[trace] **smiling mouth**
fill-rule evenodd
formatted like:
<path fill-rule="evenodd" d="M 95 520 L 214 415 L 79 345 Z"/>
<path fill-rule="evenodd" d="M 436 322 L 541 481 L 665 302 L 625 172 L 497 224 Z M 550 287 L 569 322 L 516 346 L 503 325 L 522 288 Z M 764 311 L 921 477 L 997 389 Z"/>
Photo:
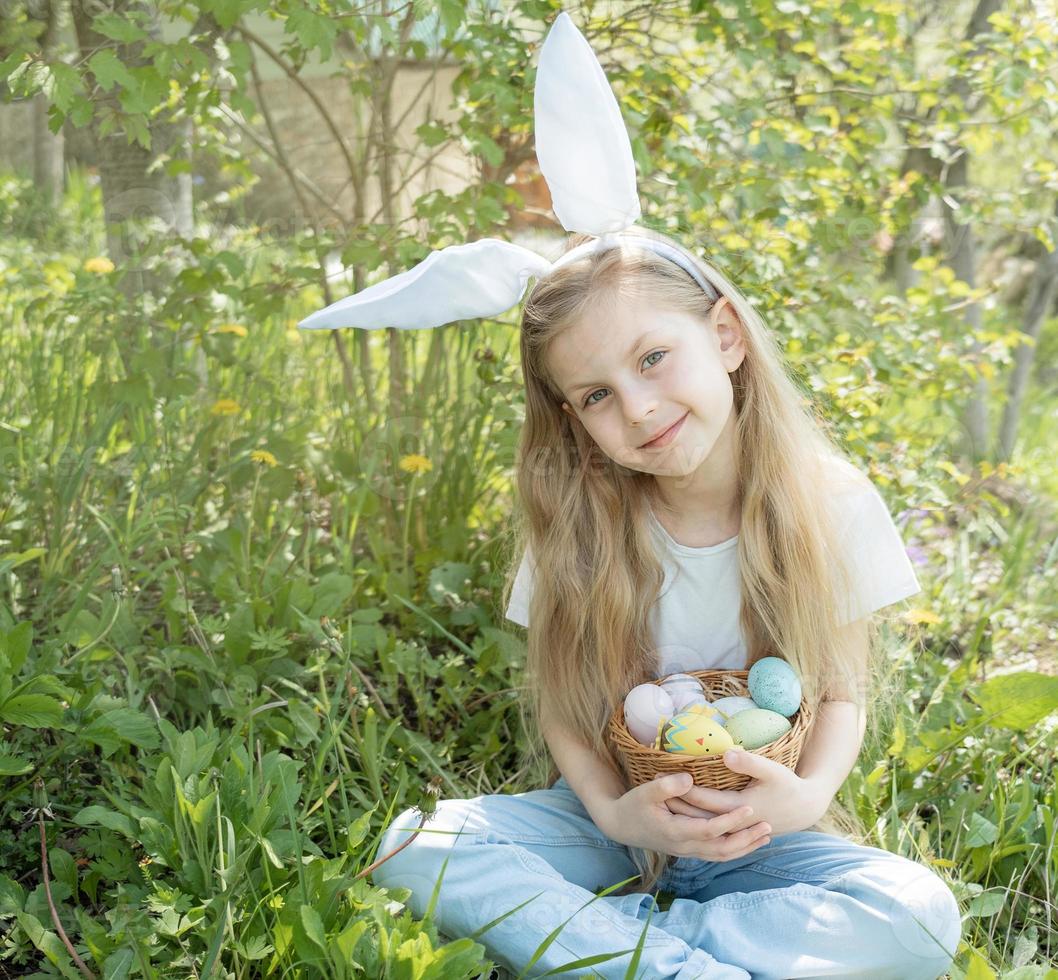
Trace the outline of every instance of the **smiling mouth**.
<path fill-rule="evenodd" d="M 639 448 L 653 448 L 667 439 L 680 427 L 689 413 L 688 412 L 652 440 L 640 446 Z"/>

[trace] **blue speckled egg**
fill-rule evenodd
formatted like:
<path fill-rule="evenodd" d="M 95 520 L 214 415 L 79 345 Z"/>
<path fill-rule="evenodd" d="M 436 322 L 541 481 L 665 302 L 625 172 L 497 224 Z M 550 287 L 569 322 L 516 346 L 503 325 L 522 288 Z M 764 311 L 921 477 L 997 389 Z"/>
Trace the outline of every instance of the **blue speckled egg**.
<path fill-rule="evenodd" d="M 777 657 L 766 657 L 753 664 L 749 671 L 748 682 L 750 696 L 759 708 L 770 710 L 788 718 L 799 710 L 802 694 L 800 681 L 796 673 L 786 661 Z"/>

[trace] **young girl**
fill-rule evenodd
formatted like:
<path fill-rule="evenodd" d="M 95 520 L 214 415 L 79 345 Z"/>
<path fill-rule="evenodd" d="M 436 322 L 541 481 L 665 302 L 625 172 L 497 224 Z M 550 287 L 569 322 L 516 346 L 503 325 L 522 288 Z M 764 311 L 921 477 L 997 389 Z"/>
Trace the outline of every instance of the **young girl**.
<path fill-rule="evenodd" d="M 816 830 L 858 754 L 875 647 L 868 614 L 920 590 L 884 501 L 871 484 L 828 442 L 804 404 L 757 312 L 715 268 L 681 251 L 714 289 L 710 295 L 678 265 L 635 244 L 639 236 L 681 247 L 668 237 L 638 227 L 614 246 L 566 263 L 535 284 L 526 301 L 521 327 L 526 414 L 517 463 L 524 555 L 508 591 L 507 618 L 528 628 L 527 728 L 545 741 L 562 775 L 549 789 L 441 801 L 425 829 L 373 874 L 377 885 L 410 888 L 409 906 L 421 917 L 440 878 L 434 918 L 446 936 L 468 936 L 511 909 L 518 910 L 478 937 L 493 958 L 517 972 L 554 928 L 565 927 L 533 968 L 533 977 L 585 956 L 622 954 L 567 975 L 624 976 L 645 925 L 641 976 L 692 978 L 839 976 L 930 980 L 946 972 L 958 945 L 961 915 L 951 891 L 935 873 L 905 857 Z M 681 670 L 747 667 L 767 654 L 782 656 L 796 668 L 818 718 L 796 771 L 747 752 L 729 766 L 755 780 L 740 792 L 691 787 L 690 775 L 673 774 L 629 790 L 603 733 L 614 706 L 636 683 Z M 408 809 L 387 827 L 378 854 L 395 849 L 420 822 Z M 633 892 L 593 898 L 593 893 L 637 875 Z M 677 896 L 665 913 L 654 908 L 653 885 Z"/>
<path fill-rule="evenodd" d="M 315 313 L 301 327 L 424 328 L 504 312 L 519 300 L 533 275 L 520 326 L 526 413 L 517 460 L 519 568 L 507 581 L 508 617 L 528 629 L 525 711 L 531 760 L 549 752 L 562 776 L 545 789 L 441 801 L 421 832 L 417 810 L 406 809 L 384 830 L 379 855 L 412 841 L 376 869 L 375 884 L 409 890 L 408 905 L 421 917 L 435 898 L 434 920 L 450 938 L 475 935 L 495 959 L 517 972 L 624 977 L 644 936 L 637 972 L 649 978 L 935 978 L 950 965 L 960 938 L 959 906 L 943 880 L 923 865 L 827 831 L 834 796 L 858 757 L 876 659 L 869 614 L 920 590 L 896 529 L 878 492 L 827 437 L 786 370 L 780 351 L 753 307 L 722 274 L 667 237 L 640 227 L 633 155 L 616 100 L 588 43 L 564 13 L 557 17 L 540 51 L 534 102 L 537 157 L 571 247 L 555 262 L 514 243 L 489 238 L 432 252 L 421 264 Z M 744 669 L 768 654 L 784 658 L 796 669 L 816 719 L 795 771 L 752 752 L 735 752 L 724 762 L 752 779 L 741 792 L 692 787 L 689 773 L 670 774 L 629 790 L 604 734 L 611 711 L 633 686 L 668 673 L 707 668 Z M 665 912 L 654 907 L 658 887 L 677 896 Z"/>

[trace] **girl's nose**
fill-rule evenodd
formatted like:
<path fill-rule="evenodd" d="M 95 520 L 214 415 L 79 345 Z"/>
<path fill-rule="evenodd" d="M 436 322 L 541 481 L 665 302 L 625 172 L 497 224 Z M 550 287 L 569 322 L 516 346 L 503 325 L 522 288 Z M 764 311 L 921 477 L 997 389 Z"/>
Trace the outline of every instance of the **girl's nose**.
<path fill-rule="evenodd" d="M 657 400 L 652 394 L 644 392 L 638 394 L 632 393 L 625 398 L 625 410 L 626 418 L 629 428 L 636 434 L 648 433 L 653 427 L 658 417 L 657 412 Z M 644 435 L 640 442 L 644 442 L 648 436 Z"/>

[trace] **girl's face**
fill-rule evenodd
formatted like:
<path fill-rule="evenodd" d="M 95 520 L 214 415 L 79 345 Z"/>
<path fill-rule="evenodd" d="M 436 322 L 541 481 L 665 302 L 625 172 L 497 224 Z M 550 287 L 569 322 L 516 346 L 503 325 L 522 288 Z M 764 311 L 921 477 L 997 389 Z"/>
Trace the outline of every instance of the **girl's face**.
<path fill-rule="evenodd" d="M 678 477 L 693 473 L 707 460 L 725 429 L 733 407 L 733 392 L 729 376 L 745 358 L 745 344 L 740 322 L 726 297 L 721 297 L 706 319 L 651 304 L 646 298 L 628 297 L 610 305 L 608 313 L 595 313 L 562 332 L 552 342 L 546 358 L 551 375 L 565 397 L 562 409 L 572 416 L 611 459 L 633 470 Z M 682 419 L 682 424 L 663 446 L 643 445 Z"/>

